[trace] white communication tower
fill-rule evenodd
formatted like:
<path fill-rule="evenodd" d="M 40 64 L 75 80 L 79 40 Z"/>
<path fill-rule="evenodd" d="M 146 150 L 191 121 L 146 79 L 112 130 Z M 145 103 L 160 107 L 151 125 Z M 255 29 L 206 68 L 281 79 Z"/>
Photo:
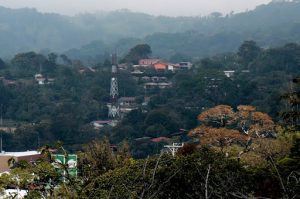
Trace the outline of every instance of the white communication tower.
<path fill-rule="evenodd" d="M 106 106 L 108 106 L 108 115 L 110 119 L 117 120 L 120 116 L 120 110 L 118 102 L 118 94 L 119 96 L 118 88 L 117 71 L 117 56 L 118 55 L 114 54 L 112 56 L 112 74 L 110 90 L 110 98 L 111 96 L 110 103 Z"/>

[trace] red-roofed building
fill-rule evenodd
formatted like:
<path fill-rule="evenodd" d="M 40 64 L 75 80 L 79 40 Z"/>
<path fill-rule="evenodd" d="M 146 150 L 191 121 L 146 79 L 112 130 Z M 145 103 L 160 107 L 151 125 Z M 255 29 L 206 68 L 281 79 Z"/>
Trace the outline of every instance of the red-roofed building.
<path fill-rule="evenodd" d="M 161 142 L 167 142 L 171 139 L 170 138 L 164 137 L 159 137 L 151 139 L 151 141 L 156 143 Z"/>
<path fill-rule="evenodd" d="M 142 59 L 140 60 L 139 61 L 139 65 L 147 66 L 156 64 L 157 63 L 161 61 L 158 59 Z"/>

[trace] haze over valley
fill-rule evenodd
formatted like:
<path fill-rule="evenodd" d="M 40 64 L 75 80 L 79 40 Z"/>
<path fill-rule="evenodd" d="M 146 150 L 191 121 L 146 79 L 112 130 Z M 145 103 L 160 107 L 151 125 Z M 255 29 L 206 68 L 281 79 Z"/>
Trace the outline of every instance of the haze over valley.
<path fill-rule="evenodd" d="M 263 47 L 277 46 L 289 42 L 299 42 L 299 17 L 300 2 L 273 2 L 266 5 L 262 5 L 253 10 L 236 14 L 228 14 L 224 16 L 220 13 L 215 12 L 203 17 L 177 17 L 155 16 L 123 10 L 115 11 L 107 13 L 81 14 L 72 17 L 56 14 L 43 14 L 34 9 L 17 9 L 0 8 L 0 45 L 6 47 L 0 49 L 0 57 L 10 57 L 19 52 L 33 51 L 46 53 L 51 52 L 64 53 L 74 59 L 93 62 L 102 61 L 109 51 L 116 49 L 122 56 L 133 46 L 139 43 L 147 43 L 152 46 L 154 56 L 170 59 L 175 54 L 187 54 L 193 58 L 198 58 L 219 53 L 235 51 L 244 40 L 254 40 Z"/>

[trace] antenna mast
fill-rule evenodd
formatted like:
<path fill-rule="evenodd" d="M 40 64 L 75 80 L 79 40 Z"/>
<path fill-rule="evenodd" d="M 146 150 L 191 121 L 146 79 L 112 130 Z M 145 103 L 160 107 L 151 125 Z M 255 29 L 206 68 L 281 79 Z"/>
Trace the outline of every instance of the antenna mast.
<path fill-rule="evenodd" d="M 108 105 L 109 110 L 108 114 L 109 118 L 113 118 L 111 119 L 116 120 L 120 117 L 120 111 L 118 103 L 118 99 L 119 93 L 118 89 L 117 72 L 118 66 L 117 68 L 118 63 L 117 58 L 117 54 L 115 53 L 113 54 L 112 55 L 112 73 L 110 91 L 110 98 L 111 96 L 110 102 Z"/>

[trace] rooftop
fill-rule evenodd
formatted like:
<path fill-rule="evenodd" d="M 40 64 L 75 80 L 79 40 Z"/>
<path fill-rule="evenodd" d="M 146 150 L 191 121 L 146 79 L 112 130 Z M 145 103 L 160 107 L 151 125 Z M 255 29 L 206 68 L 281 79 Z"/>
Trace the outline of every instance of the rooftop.
<path fill-rule="evenodd" d="M 0 154 L 0 156 L 9 156 L 18 157 L 29 156 L 34 155 L 38 155 L 41 153 L 37 151 L 33 151 L 17 152 L 6 152 L 2 151 Z"/>

